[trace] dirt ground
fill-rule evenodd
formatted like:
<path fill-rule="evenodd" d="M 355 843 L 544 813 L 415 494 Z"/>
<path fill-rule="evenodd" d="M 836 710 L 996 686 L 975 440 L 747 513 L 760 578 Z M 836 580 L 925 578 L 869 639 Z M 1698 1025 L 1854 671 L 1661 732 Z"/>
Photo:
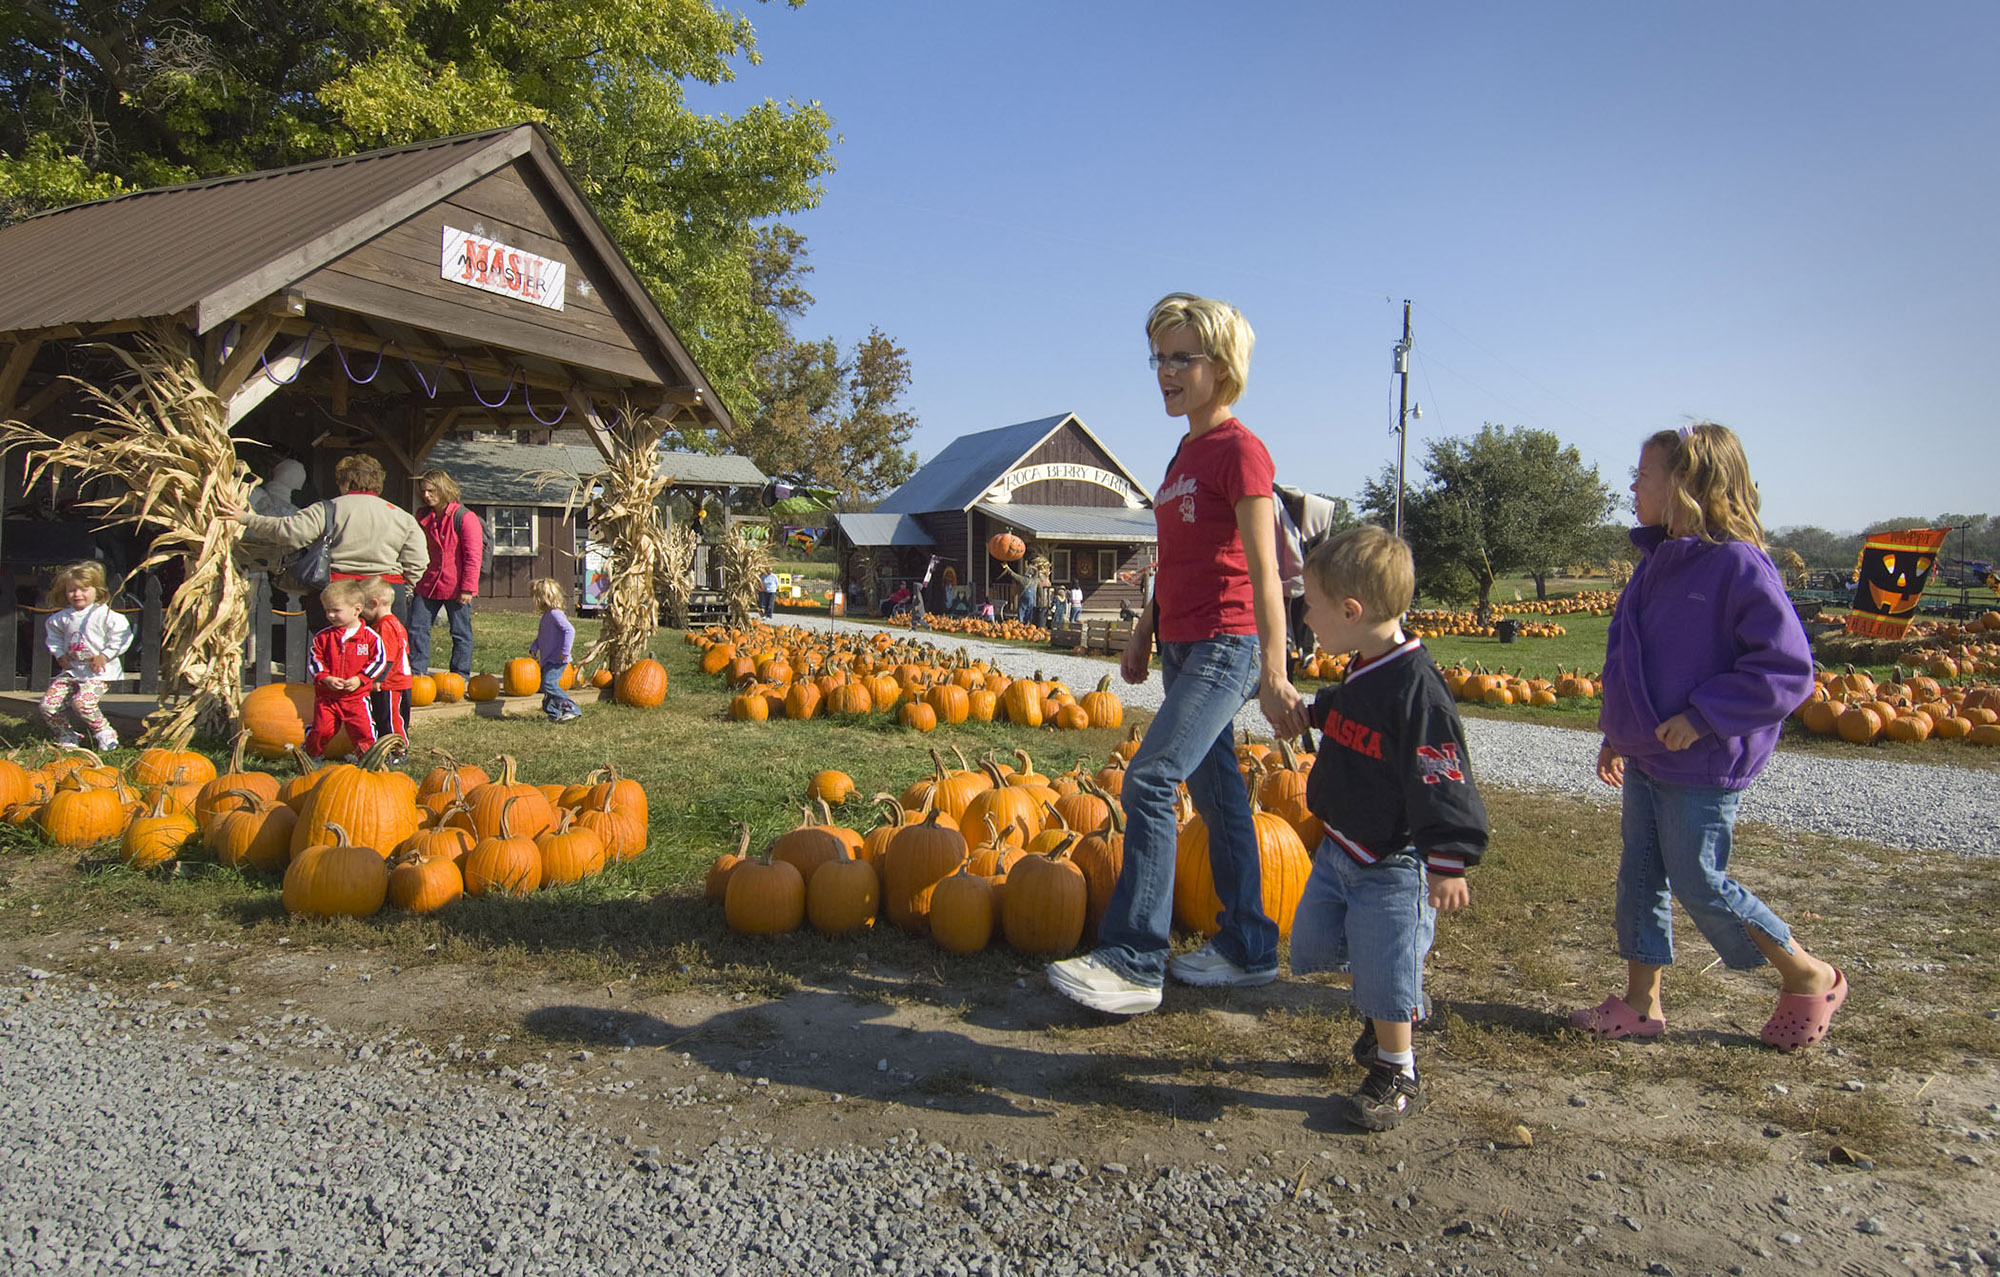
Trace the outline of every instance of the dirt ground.
<path fill-rule="evenodd" d="M 1999 1081 L 1988 1059 L 1930 1076 L 1850 1077 L 1835 1049 L 1802 1053 L 1779 1086 L 1796 1098 L 1886 1088 L 1895 1103 L 1921 1107 L 1934 1148 L 1880 1170 L 1866 1148 L 1827 1151 L 1823 1134 L 1746 1114 L 1738 1101 L 1688 1081 L 1625 1083 L 1587 1066 L 1570 1077 L 1455 1064 L 1446 1045 L 1419 1034 L 1431 1105 L 1394 1133 L 1352 1132 L 1331 1095 L 1358 1080 L 1344 1057 L 1356 1025 L 1338 985 L 1286 980 L 1264 989 L 1222 993 L 1171 988 L 1163 1011 L 1125 1023 L 1081 1011 L 1048 990 L 1037 966 L 1022 962 L 1013 988 L 953 986 L 944 967 L 898 970 L 857 957 L 854 971 L 771 998 L 738 991 L 650 993 L 639 979 L 581 988 L 443 962 L 398 966 L 379 953 L 298 943 L 251 947 L 228 928 L 174 937 L 143 916 L 45 936 L 19 916 L 0 924 L 0 962 L 69 972 L 215 1012 L 218 1035 L 255 1031 L 309 1059 L 403 1050 L 496 1086 L 547 1087 L 572 1119 L 667 1150 L 699 1150 L 722 1137 L 772 1139 L 792 1148 L 874 1143 L 912 1129 L 970 1155 L 1043 1163 L 1062 1158 L 1146 1169 L 1214 1164 L 1352 1192 L 1374 1229 L 1418 1241 L 1463 1232 L 1488 1240 L 1495 1272 L 1841 1273 L 1848 1276 L 2000 1267 Z M 1756 1022 L 1683 1025 L 1706 1049 L 1741 1050 L 1754 1040 Z M 1324 1051 L 1299 1050 L 1298 1017 L 1322 1018 Z M 276 1026 L 309 1010 L 316 1034 Z"/>

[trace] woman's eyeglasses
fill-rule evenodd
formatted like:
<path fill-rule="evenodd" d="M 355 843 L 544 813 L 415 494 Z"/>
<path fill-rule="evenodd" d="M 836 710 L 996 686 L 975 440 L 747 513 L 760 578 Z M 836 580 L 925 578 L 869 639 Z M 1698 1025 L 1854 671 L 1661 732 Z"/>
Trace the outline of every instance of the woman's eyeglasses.
<path fill-rule="evenodd" d="M 1185 372 L 1197 361 L 1208 359 L 1212 357 L 1203 353 L 1181 353 L 1165 354 L 1155 353 L 1148 357 L 1149 367 L 1156 372 L 1164 367 L 1176 372 Z"/>

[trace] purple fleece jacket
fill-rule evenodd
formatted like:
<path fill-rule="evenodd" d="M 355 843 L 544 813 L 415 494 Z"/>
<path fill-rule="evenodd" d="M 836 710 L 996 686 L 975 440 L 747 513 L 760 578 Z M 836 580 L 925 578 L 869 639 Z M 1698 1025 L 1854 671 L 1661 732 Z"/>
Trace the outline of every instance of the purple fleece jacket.
<path fill-rule="evenodd" d="M 1814 681 L 1808 642 L 1773 564 L 1761 550 L 1739 541 L 1708 545 L 1693 537 L 1668 538 L 1663 527 L 1640 527 L 1630 533 L 1642 556 L 1611 621 L 1603 673 L 1599 726 L 1611 748 L 1650 777 L 1665 783 L 1739 789 L 1747 786 L 1768 762 L 1786 716 L 1808 697 Z M 1669 752 L 1654 735 L 1659 723 L 1684 712 L 1702 735 L 1688 750 Z"/>

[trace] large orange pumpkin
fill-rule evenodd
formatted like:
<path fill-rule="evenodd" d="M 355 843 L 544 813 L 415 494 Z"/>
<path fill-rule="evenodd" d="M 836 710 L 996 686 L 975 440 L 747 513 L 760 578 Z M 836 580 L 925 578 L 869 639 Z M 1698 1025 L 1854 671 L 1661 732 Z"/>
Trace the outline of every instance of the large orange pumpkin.
<path fill-rule="evenodd" d="M 498 699 L 503 688 L 499 678 L 489 673 L 475 673 L 466 682 L 464 695 L 465 699 L 475 702 L 488 702 Z"/>
<path fill-rule="evenodd" d="M 307 847 L 326 844 L 333 826 L 340 826 L 354 845 L 368 847 L 386 860 L 419 826 L 414 780 L 401 772 L 390 770 L 392 762 L 407 751 L 401 737 L 389 736 L 373 745 L 357 764 L 340 764 L 325 770 L 325 775 L 304 803 L 292 839 L 294 856 Z"/>
<path fill-rule="evenodd" d="M 518 832 L 520 826 L 513 820 L 514 812 L 526 801 L 523 795 L 510 795 L 503 801 L 492 832 L 480 838 L 465 856 L 463 872 L 466 893 L 475 897 L 498 891 L 503 894 L 528 894 L 538 889 L 542 881 L 542 854 L 533 839 Z M 540 792 L 523 785 L 538 797 Z"/>
<path fill-rule="evenodd" d="M 648 657 L 635 663 L 617 675 L 614 685 L 614 699 L 621 704 L 642 708 L 658 707 L 663 701 L 668 684 L 667 672 L 658 661 Z"/>
<path fill-rule="evenodd" d="M 1025 555 L 1026 547 L 1023 539 L 1011 532 L 1001 532 L 988 539 L 987 547 L 990 555 L 1001 562 L 1010 563 L 1017 562 Z"/>
<path fill-rule="evenodd" d="M 262 758 L 283 758 L 292 747 L 302 745 L 313 716 L 313 689 L 309 683 L 267 684 L 253 690 L 244 697 L 239 710 L 242 727 L 249 732 L 248 749 Z M 324 752 L 326 757 L 341 758 L 352 752 L 352 746 L 344 727 L 335 734 Z"/>
<path fill-rule="evenodd" d="M 1311 861 L 1294 828 L 1279 816 L 1254 808 L 1253 820 L 1260 865 L 1263 912 L 1278 926 L 1281 937 L 1289 937 L 1293 919 L 1311 869 Z M 1222 904 L 1216 893 L 1209 857 L 1209 838 L 1205 823 L 1198 814 L 1183 827 L 1176 845 L 1173 916 L 1180 925 L 1209 937 L 1218 932 Z"/>
<path fill-rule="evenodd" d="M 472 831 L 481 838 L 499 833 L 509 804 L 518 800 L 507 822 L 513 836 L 532 841 L 554 826 L 554 811 L 549 799 L 537 786 L 518 782 L 516 761 L 510 756 L 499 757 L 500 769 L 497 778 L 471 790 L 468 796 Z"/>
<path fill-rule="evenodd" d="M 388 874 L 386 862 L 371 849 L 352 845 L 338 825 L 330 830 L 335 840 L 332 844 L 312 846 L 294 856 L 284 876 L 282 899 L 287 912 L 325 918 L 336 916 L 367 916 L 379 910 L 387 896 Z"/>
<path fill-rule="evenodd" d="M 506 694 L 510 696 L 526 696 L 539 692 L 541 681 L 541 669 L 538 660 L 528 657 L 517 657 L 506 662 L 504 683 Z"/>

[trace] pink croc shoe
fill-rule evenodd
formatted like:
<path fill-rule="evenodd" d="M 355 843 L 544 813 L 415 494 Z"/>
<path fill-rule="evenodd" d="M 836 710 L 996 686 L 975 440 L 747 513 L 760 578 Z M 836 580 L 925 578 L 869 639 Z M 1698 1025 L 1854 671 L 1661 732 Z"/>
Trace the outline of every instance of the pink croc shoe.
<path fill-rule="evenodd" d="M 1814 995 L 1781 993 L 1776 1010 L 1759 1035 L 1765 1044 L 1782 1051 L 1794 1051 L 1820 1040 L 1828 1031 L 1832 1017 L 1844 1004 L 1849 992 L 1849 985 L 1842 971 L 1835 968 L 1835 986 L 1824 994 Z"/>
<path fill-rule="evenodd" d="M 1617 995 L 1611 995 L 1595 1007 L 1575 1010 L 1568 1015 L 1568 1024 L 1603 1039 L 1614 1040 L 1628 1038 L 1655 1039 L 1665 1031 L 1664 1019 L 1642 1017 Z"/>

